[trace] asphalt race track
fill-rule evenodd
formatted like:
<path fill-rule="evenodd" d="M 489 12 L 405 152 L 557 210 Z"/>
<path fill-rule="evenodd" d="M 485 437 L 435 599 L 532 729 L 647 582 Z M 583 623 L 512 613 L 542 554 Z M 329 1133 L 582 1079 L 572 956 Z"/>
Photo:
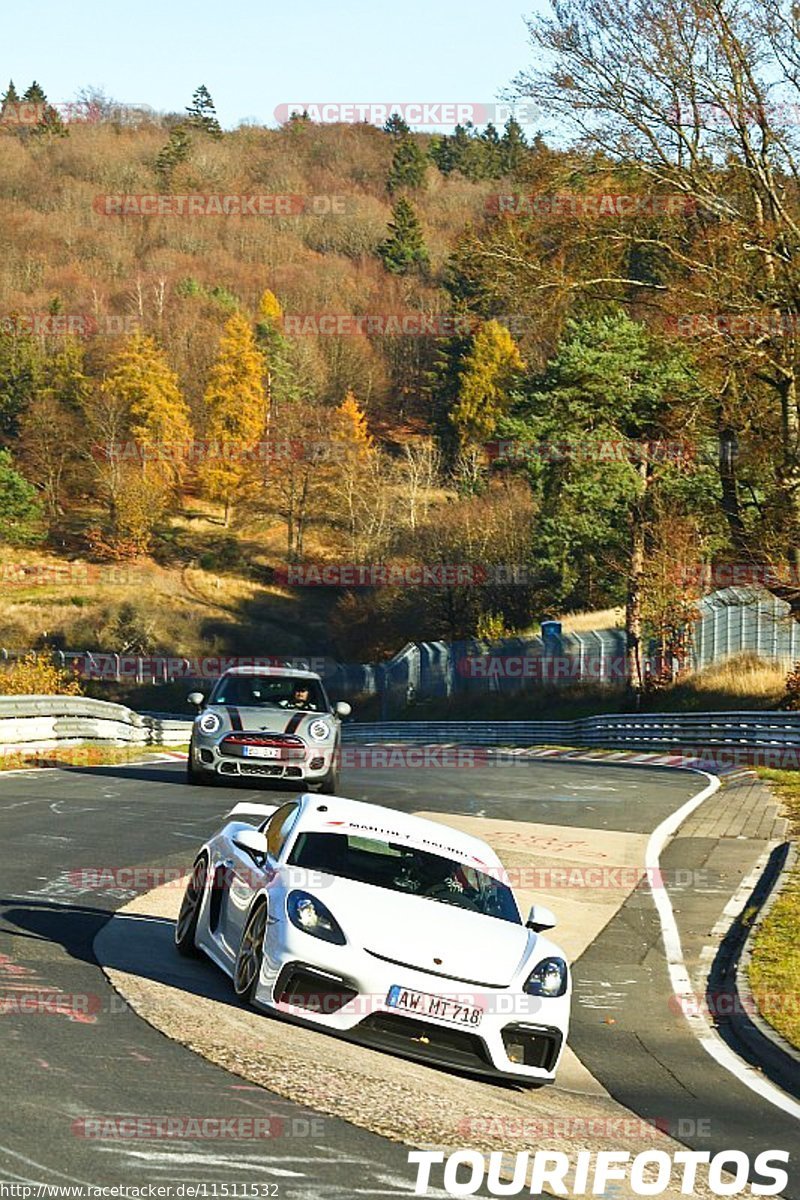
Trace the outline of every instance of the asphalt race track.
<path fill-rule="evenodd" d="M 3 1048 L 3 1115 L 0 1142 L 0 1181 L 58 1184 L 271 1183 L 282 1200 L 414 1194 L 405 1146 L 266 1093 L 160 1034 L 129 1010 L 108 984 L 91 950 L 97 934 L 134 891 L 85 887 L 87 870 L 120 867 L 188 868 L 196 850 L 236 801 L 288 795 L 241 787 L 186 787 L 181 763 L 57 770 L 0 775 L 0 832 L 3 854 L 0 924 L 0 1032 Z M 574 965 L 573 1049 L 613 1096 L 647 1119 L 656 1119 L 693 1149 L 790 1150 L 793 1163 L 787 1196 L 800 1200 L 800 1125 L 704 1055 L 683 1017 L 669 1009 L 669 986 L 652 898 L 638 889 Z M 702 787 L 702 779 L 689 773 L 567 762 L 531 762 L 522 767 L 352 771 L 342 779 L 342 793 L 410 810 L 647 834 Z M 267 1113 L 284 1122 L 281 1141 L 102 1141 L 81 1135 L 87 1116 L 128 1115 L 254 1117 Z M 739 881 L 721 880 L 708 888 L 698 919 L 712 927 Z M 36 991 L 47 1000 L 31 1009 L 14 1005 L 14 997 Z M 680 838 L 667 852 L 680 868 Z"/>

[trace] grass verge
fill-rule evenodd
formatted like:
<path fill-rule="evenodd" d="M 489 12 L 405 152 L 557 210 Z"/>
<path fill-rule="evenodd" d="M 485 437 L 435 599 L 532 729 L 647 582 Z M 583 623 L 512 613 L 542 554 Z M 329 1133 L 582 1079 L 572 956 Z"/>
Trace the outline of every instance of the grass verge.
<path fill-rule="evenodd" d="M 762 1016 L 785 1038 L 800 1050 L 800 865 L 796 864 L 789 874 L 780 894 L 757 932 L 752 946 L 749 973 L 750 985 Z M 757 774 L 770 783 L 781 801 L 790 826 L 790 834 L 796 845 L 800 839 L 800 772 L 762 769 Z"/>
<path fill-rule="evenodd" d="M 88 743 L 47 750 L 16 750 L 0 754 L 0 771 L 52 768 L 86 767 L 132 763 L 167 752 L 188 753 L 188 746 L 135 745 L 119 746 Z"/>

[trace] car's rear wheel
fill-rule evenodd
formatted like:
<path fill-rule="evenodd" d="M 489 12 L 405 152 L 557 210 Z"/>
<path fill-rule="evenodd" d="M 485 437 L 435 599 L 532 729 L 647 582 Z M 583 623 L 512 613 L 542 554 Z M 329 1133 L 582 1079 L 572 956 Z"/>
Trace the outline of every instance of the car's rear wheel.
<path fill-rule="evenodd" d="M 266 903 L 260 902 L 249 915 L 242 937 L 233 975 L 233 987 L 237 996 L 249 1003 L 253 1000 L 260 975 L 263 956 L 263 948 L 267 924 L 268 912 Z"/>
<path fill-rule="evenodd" d="M 208 864 L 205 855 L 196 861 L 186 889 L 176 923 L 174 938 L 176 947 L 179 953 L 186 957 L 194 957 L 198 955 L 195 937 L 202 901 L 206 886 Z"/>

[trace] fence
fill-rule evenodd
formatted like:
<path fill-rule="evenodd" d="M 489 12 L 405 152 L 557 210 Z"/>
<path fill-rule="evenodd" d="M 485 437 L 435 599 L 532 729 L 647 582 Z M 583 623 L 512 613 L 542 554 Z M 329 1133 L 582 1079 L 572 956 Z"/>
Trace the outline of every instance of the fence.
<path fill-rule="evenodd" d="M 724 713 L 609 715 L 562 721 L 346 723 L 343 728 L 344 744 L 385 743 L 447 744 L 525 748 L 546 745 L 700 752 L 703 756 L 730 762 L 758 760 L 766 764 L 800 766 L 800 713 Z M 0 697 L 0 745 L 41 745 L 86 741 L 135 744 L 178 744 L 188 742 L 192 724 L 181 717 L 142 715 L 120 705 L 79 697 L 47 696 Z"/>
<path fill-rule="evenodd" d="M 626 635 L 623 629 L 603 629 L 576 633 L 506 638 L 487 643 L 475 640 L 409 643 L 386 663 L 339 663 L 328 655 L 306 657 L 305 662 L 322 676 L 330 693 L 340 699 L 374 694 L 381 698 L 381 715 L 387 717 L 414 700 L 513 693 L 540 683 L 556 685 L 584 682 L 603 684 L 623 683 L 626 678 Z M 787 603 L 756 589 L 728 588 L 702 598 L 690 641 L 690 669 L 701 669 L 730 655 L 748 651 L 787 666 L 800 658 L 800 632 Z M 54 650 L 54 658 L 64 666 L 74 668 L 85 677 L 142 684 L 184 681 L 189 692 L 197 680 L 204 691 L 209 677 L 193 674 L 192 660 L 172 656 L 145 656 Z M 654 646 L 646 647 L 642 663 L 645 673 L 658 671 L 661 665 Z M 15 658 L 25 653 L 0 649 L 0 658 Z M 216 660 L 224 670 L 225 659 Z"/>
<path fill-rule="evenodd" d="M 523 747 L 550 745 L 658 750 L 701 748 L 705 750 L 752 751 L 762 752 L 792 750 L 797 752 L 796 765 L 800 765 L 800 713 L 744 712 L 712 712 L 684 714 L 649 713 L 636 715 L 614 714 L 582 718 L 571 721 L 414 721 L 363 723 L 352 722 L 344 725 L 343 736 L 346 743 L 387 742 Z"/>

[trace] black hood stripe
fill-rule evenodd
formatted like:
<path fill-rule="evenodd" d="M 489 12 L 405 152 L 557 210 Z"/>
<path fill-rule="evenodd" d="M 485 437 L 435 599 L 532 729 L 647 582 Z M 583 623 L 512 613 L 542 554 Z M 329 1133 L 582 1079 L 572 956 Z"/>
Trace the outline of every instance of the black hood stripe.
<path fill-rule="evenodd" d="M 303 712 L 296 712 L 290 719 L 284 732 L 288 734 L 294 734 L 304 718 L 307 714 Z"/>
<path fill-rule="evenodd" d="M 231 706 L 226 706 L 226 710 L 228 714 L 231 724 L 233 730 L 238 732 L 243 730 L 243 726 L 240 714 L 238 708 Z"/>

